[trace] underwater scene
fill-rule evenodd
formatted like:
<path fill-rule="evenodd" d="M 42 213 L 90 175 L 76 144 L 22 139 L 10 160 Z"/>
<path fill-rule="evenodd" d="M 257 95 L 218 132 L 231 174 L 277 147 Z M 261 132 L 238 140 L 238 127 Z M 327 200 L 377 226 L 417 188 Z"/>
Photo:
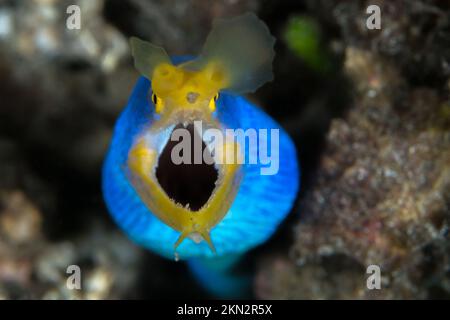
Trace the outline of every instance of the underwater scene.
<path fill-rule="evenodd" d="M 0 0 L 0 300 L 235 299 L 260 300 L 359 300 L 450 299 L 450 2 L 435 0 L 267 0 Z M 177 314 L 209 316 L 210 311 L 190 309 L 185 305 Z M 271 314 L 270 305 L 260 305 L 249 314 Z"/>

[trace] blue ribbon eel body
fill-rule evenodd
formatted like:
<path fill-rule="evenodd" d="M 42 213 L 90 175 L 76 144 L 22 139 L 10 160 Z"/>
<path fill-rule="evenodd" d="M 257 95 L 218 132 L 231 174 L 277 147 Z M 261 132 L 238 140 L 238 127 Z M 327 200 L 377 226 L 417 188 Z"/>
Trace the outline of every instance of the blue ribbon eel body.
<path fill-rule="evenodd" d="M 114 220 L 134 242 L 168 259 L 185 260 L 198 281 L 213 294 L 219 297 L 238 297 L 248 290 L 250 279 L 247 275 L 236 275 L 232 269 L 245 253 L 268 240 L 292 208 L 299 186 L 299 170 L 295 145 L 289 136 L 277 122 L 238 93 L 247 92 L 249 84 L 240 80 L 247 79 L 237 72 L 227 72 L 227 64 L 214 64 L 214 77 L 210 78 L 211 57 L 205 63 L 195 66 L 199 59 L 184 57 L 162 61 L 161 55 L 152 47 L 147 55 L 152 57 L 151 63 L 138 61 L 141 42 L 134 42 L 135 64 L 144 76 L 139 78 L 126 107 L 116 122 L 110 147 L 104 162 L 102 177 L 102 188 L 106 205 Z M 204 129 L 213 128 L 220 133 L 230 130 L 243 132 L 245 138 L 230 145 L 242 155 L 240 164 L 211 163 L 216 172 L 211 189 L 198 208 L 189 207 L 190 184 L 197 186 L 207 173 L 194 170 L 188 174 L 189 180 L 173 166 L 165 167 L 165 179 L 160 172 L 171 158 L 163 156 L 171 143 L 175 129 L 184 127 L 200 120 Z M 225 76 L 217 83 L 217 66 L 224 66 Z M 233 23 L 255 23 L 255 17 L 248 17 Z M 174 72 L 169 89 L 165 86 L 164 77 L 172 76 L 169 72 Z M 236 61 L 229 57 L 238 54 L 233 52 L 219 61 Z M 179 200 L 177 194 L 188 195 L 187 199 Z M 216 82 L 212 90 L 208 78 Z M 256 139 L 252 144 L 249 138 L 253 133 Z M 191 164 L 182 170 L 191 170 L 195 164 Z M 253 89 L 262 83 L 252 84 Z M 180 93 L 183 100 L 177 100 Z M 184 188 L 173 193 L 176 188 Z"/>

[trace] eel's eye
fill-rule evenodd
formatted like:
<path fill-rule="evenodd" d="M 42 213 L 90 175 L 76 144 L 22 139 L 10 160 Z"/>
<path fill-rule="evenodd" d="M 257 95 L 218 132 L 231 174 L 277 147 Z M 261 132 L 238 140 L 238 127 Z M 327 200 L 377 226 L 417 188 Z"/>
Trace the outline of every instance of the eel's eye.
<path fill-rule="evenodd" d="M 151 101 L 152 101 L 155 107 L 155 111 L 158 113 L 160 113 L 162 109 L 162 103 L 161 99 L 157 96 L 155 95 L 157 94 L 152 93 L 151 97 Z"/>
<path fill-rule="evenodd" d="M 211 111 L 215 111 L 216 107 L 216 101 L 217 101 L 219 97 L 219 93 L 216 93 L 212 99 L 211 100 L 209 104 L 209 107 Z"/>

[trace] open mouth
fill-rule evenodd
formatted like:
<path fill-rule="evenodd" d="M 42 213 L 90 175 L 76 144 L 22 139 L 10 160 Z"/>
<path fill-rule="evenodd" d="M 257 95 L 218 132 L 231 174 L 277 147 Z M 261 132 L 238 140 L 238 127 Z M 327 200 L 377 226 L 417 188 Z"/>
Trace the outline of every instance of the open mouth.
<path fill-rule="evenodd" d="M 205 205 L 213 193 L 218 176 L 218 172 L 214 164 L 205 163 L 203 155 L 210 155 L 209 150 L 192 123 L 185 126 L 178 124 L 172 132 L 171 136 L 159 157 L 155 173 L 157 180 L 161 187 L 173 201 L 187 208 L 192 211 L 198 211 Z M 175 130 L 183 128 L 189 132 L 190 142 L 190 150 L 180 149 L 179 154 L 184 160 L 189 158 L 183 154 L 186 151 L 190 151 L 190 160 L 176 165 L 172 159 L 172 152 L 175 146 L 180 143 L 182 138 L 180 140 L 172 141 L 172 136 Z M 194 153 L 199 151 L 194 149 L 195 144 L 195 140 L 203 142 L 201 148 L 202 154 L 200 163 L 194 163 Z"/>

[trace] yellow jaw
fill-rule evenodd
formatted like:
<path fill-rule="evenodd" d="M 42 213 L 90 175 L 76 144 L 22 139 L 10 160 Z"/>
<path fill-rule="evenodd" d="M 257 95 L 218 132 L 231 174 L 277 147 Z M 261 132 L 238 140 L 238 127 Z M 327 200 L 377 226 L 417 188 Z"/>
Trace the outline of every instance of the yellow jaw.
<path fill-rule="evenodd" d="M 197 211 L 192 211 L 188 208 L 182 206 L 174 201 L 166 194 L 157 181 L 155 171 L 158 159 L 158 154 L 156 150 L 149 147 L 144 138 L 134 145 L 129 154 L 128 161 L 128 167 L 130 170 L 130 178 L 131 182 L 145 204 L 158 218 L 171 227 L 182 233 L 175 244 L 175 249 L 187 236 L 191 236 L 194 240 L 200 236 L 207 242 L 213 252 L 215 252 L 213 244 L 209 235 L 210 231 L 216 224 L 220 222 L 228 211 L 233 201 L 239 186 L 240 178 L 238 171 L 240 165 L 236 163 L 232 164 L 221 164 L 218 169 L 219 175 L 215 188 L 211 196 L 204 206 Z M 225 159 L 227 153 L 233 152 L 234 153 L 239 152 L 237 144 L 233 143 L 224 144 L 222 149 L 216 149 L 219 155 Z"/>
<path fill-rule="evenodd" d="M 168 196 L 159 183 L 156 174 L 160 149 L 145 138 L 145 134 L 155 134 L 172 125 L 200 120 L 209 127 L 220 128 L 220 124 L 210 116 L 216 107 L 215 101 L 218 95 L 218 91 L 226 85 L 226 76 L 218 63 L 210 63 L 198 72 L 185 69 L 183 65 L 175 66 L 166 63 L 162 63 L 154 68 L 152 79 L 152 100 L 155 106 L 155 111 L 161 116 L 135 144 L 130 151 L 128 157 L 129 178 L 140 197 L 153 214 L 157 216 L 160 220 L 181 233 L 180 237 L 175 244 L 175 249 L 188 235 L 195 240 L 205 239 L 213 252 L 215 250 L 209 234 L 211 229 L 222 220 L 229 209 L 238 189 L 240 176 L 238 173 L 239 165 L 237 161 L 231 164 L 215 164 L 218 174 L 216 186 L 207 202 L 199 210 L 194 211 L 179 204 Z M 216 157 L 222 157 L 224 163 L 228 154 L 238 155 L 239 147 L 235 142 L 224 144 L 215 148 Z"/>

